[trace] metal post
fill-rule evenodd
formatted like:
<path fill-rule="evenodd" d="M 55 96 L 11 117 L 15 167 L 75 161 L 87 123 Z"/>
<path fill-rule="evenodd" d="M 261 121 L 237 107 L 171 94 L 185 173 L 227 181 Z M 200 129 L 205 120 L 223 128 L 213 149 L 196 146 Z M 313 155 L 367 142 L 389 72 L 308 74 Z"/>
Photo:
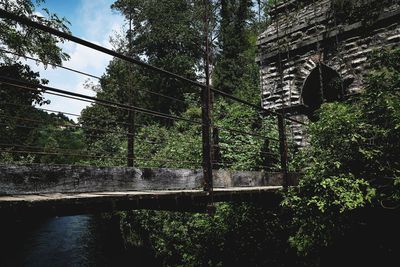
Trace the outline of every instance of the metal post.
<path fill-rule="evenodd" d="M 128 135 L 127 154 L 127 166 L 129 167 L 133 167 L 134 165 L 134 137 L 135 127 L 134 123 L 135 119 L 135 111 L 128 110 Z M 129 105 L 132 106 L 132 104 L 130 101 Z"/>
<path fill-rule="evenodd" d="M 208 0 L 204 0 L 205 14 L 205 56 L 204 60 L 205 62 L 205 66 L 206 86 L 202 86 L 202 140 L 203 162 L 203 166 L 204 184 L 203 189 L 208 192 L 212 200 L 213 185 L 212 172 L 211 149 L 211 118 L 210 114 L 211 98 L 210 82 L 209 67 L 209 54 L 208 22 Z"/>
<path fill-rule="evenodd" d="M 213 185 L 212 176 L 211 148 L 211 139 L 210 114 L 209 110 L 210 104 L 210 92 L 209 87 L 203 87 L 202 90 L 202 140 L 203 162 L 204 184 L 204 190 L 210 193 L 212 192 Z"/>
<path fill-rule="evenodd" d="M 284 115 L 278 115 L 278 127 L 279 133 L 280 149 L 281 167 L 284 177 L 283 185 L 285 188 L 288 187 L 289 183 L 288 178 L 288 169 L 287 162 L 288 164 L 287 146 L 286 129 L 285 124 L 285 120 L 283 116 Z"/>
<path fill-rule="evenodd" d="M 135 111 L 133 110 L 129 110 L 128 113 L 128 134 L 127 139 L 128 137 L 127 148 L 127 166 L 129 167 L 133 167 L 134 165 L 134 146 L 135 124 Z M 132 64 L 128 63 L 128 98 L 128 102 L 129 106 L 134 106 L 134 94 L 132 80 Z M 129 25 L 129 30 L 128 37 L 129 45 L 128 50 L 129 56 L 131 56 L 132 52 L 132 19 L 131 14 L 130 12 Z"/>

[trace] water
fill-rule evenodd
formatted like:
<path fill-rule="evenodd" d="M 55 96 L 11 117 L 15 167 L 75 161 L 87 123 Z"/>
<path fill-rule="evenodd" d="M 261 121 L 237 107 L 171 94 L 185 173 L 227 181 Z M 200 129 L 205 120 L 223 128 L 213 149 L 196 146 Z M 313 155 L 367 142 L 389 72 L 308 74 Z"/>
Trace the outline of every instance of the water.
<path fill-rule="evenodd" d="M 54 218 L 38 220 L 8 221 L 1 220 L 0 225 L 1 228 L 0 233 L 1 242 L 0 255 L 0 266 L 129 266 L 155 266 L 159 265 L 150 253 L 146 253 L 143 249 L 126 249 L 119 230 L 118 222 L 114 219 L 105 220 L 95 216 L 84 215 L 80 216 L 75 216 Z"/>

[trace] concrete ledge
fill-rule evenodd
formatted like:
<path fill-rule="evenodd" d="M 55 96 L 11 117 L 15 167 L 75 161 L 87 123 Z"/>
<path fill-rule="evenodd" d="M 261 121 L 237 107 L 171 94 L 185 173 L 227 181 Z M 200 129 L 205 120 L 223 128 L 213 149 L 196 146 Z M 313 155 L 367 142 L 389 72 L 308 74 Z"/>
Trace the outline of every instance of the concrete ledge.
<path fill-rule="evenodd" d="M 137 191 L 123 192 L 100 192 L 67 194 L 69 193 L 2 196 L 0 196 L 0 212 L 4 218 L 32 217 L 45 216 L 60 216 L 107 212 L 128 210 L 143 209 L 164 210 L 194 212 L 207 212 L 207 205 L 210 200 L 209 195 L 205 192 L 201 190 L 165 190 L 161 191 L 149 191 L 141 192 Z M 222 189 L 215 189 L 213 195 L 213 202 L 238 202 L 249 201 L 258 203 L 268 208 L 276 207 L 281 202 L 281 194 L 277 193 L 283 188 L 279 186 L 271 187 L 254 187 Z"/>
<path fill-rule="evenodd" d="M 149 168 L 142 169 L 123 167 L 100 167 L 68 165 L 48 165 L 36 164 L 34 165 L 0 165 L 0 195 L 46 194 L 53 193 L 77 193 L 100 192 L 136 191 L 153 190 L 179 190 L 202 189 L 203 185 L 203 174 L 202 170 L 179 169 Z M 214 187 L 219 188 L 244 187 L 267 186 L 282 186 L 284 177 L 283 173 L 272 173 L 241 171 L 216 170 L 213 172 L 214 180 Z M 290 185 L 296 185 L 300 174 L 292 173 L 288 175 Z"/>

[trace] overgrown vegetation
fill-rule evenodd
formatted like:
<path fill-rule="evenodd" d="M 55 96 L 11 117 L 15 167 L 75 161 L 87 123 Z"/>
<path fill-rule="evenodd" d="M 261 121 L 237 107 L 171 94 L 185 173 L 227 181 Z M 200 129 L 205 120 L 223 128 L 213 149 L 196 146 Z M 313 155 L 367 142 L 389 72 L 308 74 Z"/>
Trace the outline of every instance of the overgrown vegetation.
<path fill-rule="evenodd" d="M 336 255 L 346 255 L 348 263 L 354 261 L 353 265 L 370 264 L 379 259 L 382 263 L 394 259 L 398 250 L 400 186 L 400 49 L 375 51 L 370 60 L 372 69 L 366 81 L 367 86 L 362 94 L 346 102 L 325 104 L 319 110 L 319 120 L 309 125 L 310 143 L 290 165 L 305 172 L 298 188 L 290 190 L 283 195 L 282 205 L 273 207 L 259 204 L 218 204 L 215 216 L 189 213 L 148 211 L 118 212 L 122 232 L 127 247 L 143 247 L 152 252 L 167 266 L 309 266 L 344 265 Z M 88 153 L 94 157 L 53 155 L 37 156 L 26 152 L 19 155 L 2 153 L 1 162 L 33 162 L 89 164 L 100 166 L 126 165 L 127 144 L 126 137 L 128 112 L 94 104 L 83 110 L 79 122 L 84 128 L 79 130 L 75 128 L 77 124 L 66 117 L 37 110 L 34 106 L 44 104 L 45 100 L 40 93 L 19 94 L 2 84 L 0 88 L 0 113 L 3 122 L 12 126 L 0 128 L 1 142 L 42 147 L 46 152 L 79 150 Z M 170 0 L 157 1 L 119 0 L 112 6 L 135 28 L 113 38 L 117 51 L 144 59 L 154 65 L 193 79 L 203 79 L 204 26 L 202 1 Z M 255 63 L 255 43 L 259 26 L 253 11 L 255 2 L 246 0 L 210 1 L 209 11 L 212 18 L 212 39 L 217 38 L 211 59 L 214 66 L 213 83 L 216 88 L 255 103 L 259 101 L 258 67 Z M 110 63 L 99 84 L 94 86 L 99 98 L 127 104 L 133 90 L 135 105 L 192 120 L 199 120 L 201 116 L 199 95 L 196 89 L 171 79 L 167 79 L 141 69 L 129 67 L 122 61 L 114 59 Z M 144 166 L 187 168 L 200 167 L 201 151 L 201 125 L 180 121 L 152 118 L 147 115 L 137 115 L 138 126 L 135 138 L 135 165 Z M 256 137 L 233 135 L 228 130 L 219 132 L 222 167 L 240 170 L 259 170 L 264 167 L 275 168 L 279 162 L 260 156 L 266 145 L 271 153 L 278 153 L 278 145 Z M 255 111 L 215 96 L 214 103 L 214 123 L 224 128 L 233 128 L 277 138 L 277 133 L 272 126 L 277 122 L 262 117 Z M 33 53 L 46 61 L 58 63 L 67 56 L 58 49 L 56 39 L 48 40 L 43 47 L 23 42 L 25 48 L 17 48 L 11 37 L 24 38 L 15 25 L 9 24 L 14 27 L 0 33 L 0 40 L 19 53 Z M 13 58 L 8 58 L 0 70 L 2 75 L 39 83 L 39 76 L 18 62 L 8 63 Z M 6 118 L 20 116 L 47 122 L 40 126 L 20 120 Z M 179 100 L 151 96 L 144 89 L 175 97 Z M 55 27 L 63 27 L 65 21 L 53 16 Z M 33 16 L 32 5 L 25 5 L 25 13 Z M 8 102 L 23 105 L 24 109 L 10 108 Z M 349 1 L 335 1 L 339 8 Z M 21 3 L 17 1 L 12 4 L 15 11 Z M 275 1 L 264 1 L 268 6 Z"/>
<path fill-rule="evenodd" d="M 309 129 L 311 136 L 310 146 L 303 150 L 303 154 L 299 159 L 299 164 L 304 168 L 305 174 L 300 183 L 300 190 L 291 189 L 286 195 L 283 206 L 293 211 L 292 223 L 295 227 L 296 231 L 289 241 L 302 254 L 319 252 L 322 248 L 331 246 L 335 239 L 346 234 L 354 228 L 362 225 L 364 218 L 354 218 L 353 211 L 368 208 L 372 211 L 376 209 L 399 209 L 399 180 L 400 160 L 399 156 L 400 124 L 400 49 L 391 51 L 383 50 L 375 52 L 371 57 L 372 69 L 368 78 L 365 90 L 360 96 L 347 102 L 324 104 L 319 112 L 320 120 L 312 124 Z"/>

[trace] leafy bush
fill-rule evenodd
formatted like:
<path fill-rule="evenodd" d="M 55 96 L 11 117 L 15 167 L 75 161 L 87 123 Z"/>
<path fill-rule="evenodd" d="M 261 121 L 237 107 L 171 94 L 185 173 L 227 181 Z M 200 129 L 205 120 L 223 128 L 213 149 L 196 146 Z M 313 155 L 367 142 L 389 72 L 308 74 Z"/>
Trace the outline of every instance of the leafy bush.
<path fill-rule="evenodd" d="M 296 230 L 290 240 L 291 244 L 302 254 L 307 254 L 318 251 L 322 248 L 332 245 L 333 239 L 346 233 L 346 229 L 358 221 L 351 222 L 351 211 L 364 207 L 378 207 L 382 206 L 399 207 L 399 183 L 400 161 L 398 154 L 400 146 L 400 48 L 392 51 L 384 50 L 373 53 L 371 60 L 373 68 L 367 80 L 367 86 L 358 99 L 343 103 L 324 104 L 319 112 L 320 120 L 310 125 L 309 130 L 311 137 L 310 146 L 303 151 L 297 162 L 304 170 L 305 174 L 298 190 L 290 190 L 282 204 L 293 212 L 292 222 Z"/>

